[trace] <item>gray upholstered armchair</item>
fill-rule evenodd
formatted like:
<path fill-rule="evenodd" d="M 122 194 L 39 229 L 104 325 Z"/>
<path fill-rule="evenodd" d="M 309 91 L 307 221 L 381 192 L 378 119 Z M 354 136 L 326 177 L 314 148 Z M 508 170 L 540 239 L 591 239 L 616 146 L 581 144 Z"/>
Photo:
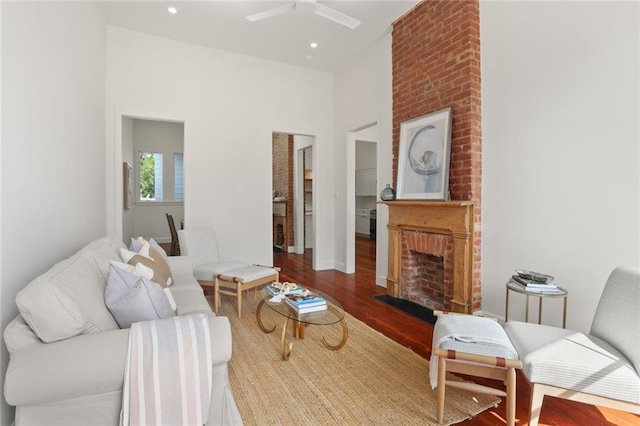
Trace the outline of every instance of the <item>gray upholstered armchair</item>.
<path fill-rule="evenodd" d="M 640 414 L 640 270 L 620 266 L 611 273 L 601 296 L 589 334 L 542 325 L 509 321 L 505 327 L 507 334 L 518 352 L 523 365 L 522 371 L 531 385 L 531 394 L 529 426 L 537 426 L 544 396 L 548 395 Z"/>

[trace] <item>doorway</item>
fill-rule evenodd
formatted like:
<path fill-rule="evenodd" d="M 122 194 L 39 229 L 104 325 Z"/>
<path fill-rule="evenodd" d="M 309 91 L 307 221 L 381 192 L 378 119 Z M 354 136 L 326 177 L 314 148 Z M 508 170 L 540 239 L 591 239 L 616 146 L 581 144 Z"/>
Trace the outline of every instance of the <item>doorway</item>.
<path fill-rule="evenodd" d="M 315 239 L 314 215 L 315 211 L 314 200 L 314 192 L 316 183 L 314 179 L 314 145 L 315 137 L 307 135 L 280 133 L 274 132 L 272 136 L 272 164 L 273 230 L 274 253 L 280 253 L 284 252 L 302 254 L 307 250 L 312 250 L 315 246 Z M 314 266 L 316 257 L 314 252 L 313 259 Z"/>
<path fill-rule="evenodd" d="M 345 273 L 355 273 L 356 235 L 360 238 L 368 237 L 375 243 L 377 231 L 377 221 L 376 208 L 378 189 L 378 154 L 379 126 L 376 120 L 357 128 L 347 134 L 347 168 L 346 172 L 347 180 L 346 214 L 347 234 L 345 240 L 346 248 Z"/>
<path fill-rule="evenodd" d="M 123 173 L 123 192 L 124 200 L 121 218 L 123 241 L 127 242 L 132 238 L 142 236 L 147 239 L 153 238 L 159 243 L 171 243 L 171 236 L 166 216 L 167 212 L 172 215 L 177 227 L 184 222 L 184 122 L 161 120 L 128 116 L 121 116 L 121 146 Z M 128 184 L 125 189 L 124 183 Z"/>

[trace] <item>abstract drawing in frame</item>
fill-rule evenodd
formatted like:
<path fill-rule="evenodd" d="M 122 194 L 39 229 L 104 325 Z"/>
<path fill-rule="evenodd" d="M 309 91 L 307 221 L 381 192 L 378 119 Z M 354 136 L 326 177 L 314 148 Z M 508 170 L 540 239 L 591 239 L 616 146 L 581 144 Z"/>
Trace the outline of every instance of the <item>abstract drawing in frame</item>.
<path fill-rule="evenodd" d="M 403 122 L 400 127 L 400 136 L 397 193 L 397 199 L 449 200 L 449 172 L 451 145 L 452 108 L 447 108 L 427 115 Z"/>

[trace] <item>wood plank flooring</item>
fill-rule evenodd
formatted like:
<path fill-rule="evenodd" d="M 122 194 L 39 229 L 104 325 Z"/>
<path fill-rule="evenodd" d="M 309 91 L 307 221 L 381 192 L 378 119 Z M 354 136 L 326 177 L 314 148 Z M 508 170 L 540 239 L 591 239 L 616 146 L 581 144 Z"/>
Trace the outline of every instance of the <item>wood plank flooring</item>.
<path fill-rule="evenodd" d="M 281 280 L 301 283 L 325 292 L 339 301 L 347 312 L 399 343 L 411 349 L 428 360 L 432 343 L 432 326 L 375 299 L 374 295 L 385 294 L 385 289 L 375 285 L 375 243 L 365 237 L 356 237 L 356 270 L 354 274 L 345 274 L 335 270 L 317 271 L 312 270 L 312 251 L 308 250 L 302 255 L 283 253 L 274 254 L 274 265 L 282 267 Z M 614 425 L 625 426 L 640 425 L 640 416 L 622 412 L 550 397 L 546 396 L 541 415 L 540 424 L 569 426 Z M 522 375 L 518 373 L 516 418 L 518 426 L 528 424 L 529 387 Z M 472 425 L 505 425 L 505 405 L 503 401 L 497 408 L 488 410 L 462 424 Z M 494 381 L 476 378 L 468 378 L 476 382 L 498 387 L 503 385 Z"/>

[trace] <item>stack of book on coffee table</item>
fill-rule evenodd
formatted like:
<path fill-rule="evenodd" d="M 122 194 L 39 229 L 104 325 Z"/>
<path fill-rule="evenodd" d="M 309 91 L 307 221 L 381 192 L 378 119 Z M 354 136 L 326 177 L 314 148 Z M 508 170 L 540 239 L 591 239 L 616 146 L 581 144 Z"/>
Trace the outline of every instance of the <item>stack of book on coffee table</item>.
<path fill-rule="evenodd" d="M 273 297 L 280 294 L 297 293 L 302 293 L 305 289 L 301 286 L 297 284 L 293 283 L 285 282 L 283 283 L 279 282 L 275 282 L 265 287 L 265 288 Z"/>
<path fill-rule="evenodd" d="M 293 310 L 299 314 L 307 313 L 325 310 L 327 309 L 327 303 L 325 299 L 308 290 L 305 290 L 301 292 L 292 292 L 286 294 L 284 300 Z"/>
<path fill-rule="evenodd" d="M 516 270 L 516 274 L 512 275 L 510 281 L 529 292 L 549 294 L 562 294 L 563 290 L 558 287 L 554 282 L 554 277 L 549 275 L 533 272 L 532 271 Z"/>

